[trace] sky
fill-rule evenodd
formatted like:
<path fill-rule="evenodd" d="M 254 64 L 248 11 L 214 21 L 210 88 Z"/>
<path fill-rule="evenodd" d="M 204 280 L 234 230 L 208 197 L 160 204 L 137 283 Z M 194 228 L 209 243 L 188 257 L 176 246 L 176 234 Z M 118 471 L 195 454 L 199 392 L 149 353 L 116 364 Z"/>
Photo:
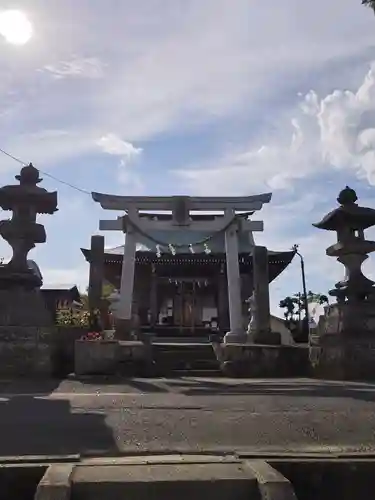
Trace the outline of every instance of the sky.
<path fill-rule="evenodd" d="M 33 27 L 33 36 L 26 45 L 12 45 L 0 34 L 0 147 L 27 163 L 31 162 L 42 171 L 83 190 L 74 189 L 43 174 L 42 188 L 58 191 L 59 211 L 52 216 L 40 216 L 47 232 L 47 244 L 37 246 L 29 255 L 39 264 L 46 284 L 78 284 L 83 291 L 88 281 L 88 266 L 79 248 L 89 247 L 91 234 L 98 234 L 99 219 L 115 218 L 119 213 L 103 211 L 91 198 L 90 191 L 127 195 L 249 195 L 272 192 L 272 201 L 253 217 L 264 222 L 264 233 L 255 233 L 255 241 L 273 250 L 287 251 L 297 242 L 304 257 L 308 289 L 325 294 L 343 275 L 344 267 L 325 255 L 325 248 L 335 242 L 335 234 L 311 226 L 336 206 L 337 193 L 347 185 L 357 190 L 360 205 L 375 207 L 375 17 L 357 0 L 336 0 L 308 2 L 301 0 L 110 0 L 2 0 L 0 10 L 15 9 L 25 12 Z M 272 312 L 278 313 L 279 300 L 301 290 L 300 262 L 296 259 L 270 287 Z M 0 185 L 13 183 L 21 165 L 0 154 Z M 107 248 L 123 244 L 123 234 L 105 233 Z M 375 277 L 374 260 L 371 256 L 363 266 L 368 275 Z M 6 260 L 10 255 L 9 244 L 0 240 L 0 253 Z M 368 238 L 375 237 L 375 232 L 368 231 Z"/>

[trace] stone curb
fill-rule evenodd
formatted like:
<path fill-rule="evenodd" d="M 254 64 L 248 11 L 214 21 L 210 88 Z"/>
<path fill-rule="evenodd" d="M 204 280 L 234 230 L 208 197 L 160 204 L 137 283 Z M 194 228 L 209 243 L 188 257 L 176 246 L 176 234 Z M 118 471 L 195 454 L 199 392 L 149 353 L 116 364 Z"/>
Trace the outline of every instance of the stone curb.
<path fill-rule="evenodd" d="M 172 455 L 206 455 L 237 456 L 241 458 L 285 457 L 289 458 L 296 457 L 310 457 L 314 458 L 323 457 L 331 458 L 338 457 L 356 457 L 375 458 L 375 447 L 371 448 L 363 449 L 359 446 L 300 446 L 302 447 L 291 448 L 286 450 L 285 447 L 276 448 L 274 447 L 246 447 L 242 448 L 224 447 L 208 447 L 202 450 L 198 449 L 181 447 L 169 448 L 161 448 L 157 450 L 140 450 L 137 448 L 129 448 L 122 451 L 114 449 L 103 452 L 103 450 L 87 450 L 80 453 L 81 458 L 105 457 L 153 456 Z"/>
<path fill-rule="evenodd" d="M 33 455 L 11 456 L 0 456 L 0 465 L 14 465 L 72 463 L 79 464 L 87 461 L 99 463 L 100 461 L 105 462 L 123 461 L 130 463 L 133 459 L 135 462 L 144 461 L 151 461 L 155 463 L 159 460 L 161 464 L 167 460 L 174 460 L 193 461 L 195 458 L 198 462 L 207 461 L 230 461 L 253 460 L 259 459 L 268 461 L 275 460 L 349 460 L 375 460 L 375 451 L 360 451 L 356 450 L 328 451 L 322 447 L 322 450 L 311 451 L 297 450 L 279 451 L 273 450 L 246 450 L 242 451 L 230 450 L 217 450 L 213 449 L 205 451 L 177 449 L 168 449 L 147 452 L 138 450 L 131 450 L 124 452 L 117 452 L 114 450 L 104 453 L 99 450 L 95 450 L 84 452 L 80 454 L 54 455 Z"/>
<path fill-rule="evenodd" d="M 193 454 L 189 455 L 185 454 L 172 454 L 170 455 L 134 456 L 105 458 L 101 457 L 95 458 L 85 458 L 79 463 L 76 465 L 91 466 L 122 465 L 126 466 L 136 465 L 185 465 L 208 464 L 239 464 L 243 461 L 234 455 L 218 456 L 220 455 L 205 455 Z"/>
<path fill-rule="evenodd" d="M 0 466 L 9 464 L 10 465 L 16 465 L 39 464 L 67 463 L 79 463 L 81 458 L 79 454 L 73 454 L 71 455 L 34 455 L 12 456 L 0 456 Z"/>

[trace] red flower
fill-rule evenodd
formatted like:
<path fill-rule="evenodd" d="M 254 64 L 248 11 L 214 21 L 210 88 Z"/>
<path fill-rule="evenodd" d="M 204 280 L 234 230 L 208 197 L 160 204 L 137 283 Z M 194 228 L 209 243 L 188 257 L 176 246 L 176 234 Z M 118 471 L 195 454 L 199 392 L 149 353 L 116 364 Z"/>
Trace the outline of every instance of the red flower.
<path fill-rule="evenodd" d="M 81 340 L 86 340 L 84 341 L 92 340 L 90 341 L 101 340 L 102 338 L 102 337 L 101 333 L 97 332 L 88 332 L 87 334 L 81 337 Z"/>

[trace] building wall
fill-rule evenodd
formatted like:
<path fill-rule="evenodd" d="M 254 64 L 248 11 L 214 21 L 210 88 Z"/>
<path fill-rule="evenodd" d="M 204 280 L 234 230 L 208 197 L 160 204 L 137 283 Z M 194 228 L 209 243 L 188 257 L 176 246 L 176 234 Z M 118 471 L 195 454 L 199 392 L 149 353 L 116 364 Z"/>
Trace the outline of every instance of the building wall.
<path fill-rule="evenodd" d="M 275 316 L 271 315 L 271 327 L 272 331 L 278 332 L 281 334 L 282 344 L 287 345 L 294 345 L 295 343 L 292 336 L 290 331 L 285 325 L 282 319 Z"/>

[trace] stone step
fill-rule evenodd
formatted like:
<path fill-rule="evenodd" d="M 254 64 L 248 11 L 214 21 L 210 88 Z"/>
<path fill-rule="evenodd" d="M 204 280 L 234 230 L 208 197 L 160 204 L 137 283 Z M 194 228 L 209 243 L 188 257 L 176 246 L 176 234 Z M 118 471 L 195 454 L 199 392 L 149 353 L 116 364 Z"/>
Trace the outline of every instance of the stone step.
<path fill-rule="evenodd" d="M 153 353 L 153 358 L 158 371 L 162 373 L 164 371 L 189 370 L 219 370 L 219 364 L 213 348 L 211 344 L 203 343 L 189 343 L 185 344 L 179 343 L 161 343 L 152 345 Z"/>
<path fill-rule="evenodd" d="M 176 498 L 180 500 L 205 500 L 210 497 L 220 500 L 251 500 L 274 499 L 295 500 L 293 489 L 289 481 L 264 461 L 242 461 L 234 457 L 196 456 L 177 456 L 132 457 L 109 460 L 93 459 L 79 465 L 56 464 L 49 467 L 37 488 L 34 500 L 61 499 L 93 500 L 99 498 L 110 500 L 125 498 L 129 500 L 160 500 Z"/>
<path fill-rule="evenodd" d="M 41 457 L 0 457 L 0 498 L 23 500 L 89 500 L 99 498 L 111 500 L 122 498 L 141 500 L 155 500 L 178 497 L 199 500 L 208 495 L 220 500 L 235 499 L 279 500 L 330 500 L 337 497 L 346 500 L 372 498 L 375 482 L 375 459 L 374 452 L 346 451 L 340 447 L 322 447 L 320 451 L 315 447 L 285 452 L 254 449 L 248 452 L 230 454 L 169 452 L 170 454 L 155 454 L 97 457 L 93 455 L 66 462 L 67 457 Z"/>
<path fill-rule="evenodd" d="M 190 337 L 192 338 L 186 337 L 159 337 L 161 336 L 152 338 L 152 344 L 188 344 L 209 344 L 211 343 L 209 337 Z"/>

